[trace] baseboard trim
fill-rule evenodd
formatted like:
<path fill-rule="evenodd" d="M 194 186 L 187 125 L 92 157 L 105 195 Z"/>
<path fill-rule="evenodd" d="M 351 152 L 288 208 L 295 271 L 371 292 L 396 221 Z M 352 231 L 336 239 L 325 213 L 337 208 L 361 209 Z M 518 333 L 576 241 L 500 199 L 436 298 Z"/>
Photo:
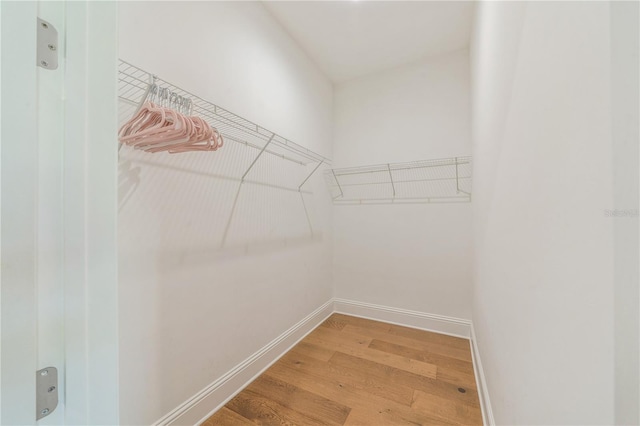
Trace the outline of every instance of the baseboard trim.
<path fill-rule="evenodd" d="M 446 316 L 384 306 L 350 300 L 335 298 L 334 303 L 335 311 L 339 313 L 395 324 L 407 327 L 415 328 L 463 338 L 469 339 L 471 322 L 469 320 Z"/>
<path fill-rule="evenodd" d="M 478 392 L 483 418 L 483 422 L 485 426 L 495 426 L 495 421 L 492 410 L 490 400 L 488 389 L 477 344 L 475 332 L 472 324 L 471 326 L 471 336 L 470 334 L 472 359 Z"/>
<path fill-rule="evenodd" d="M 201 423 L 230 400 L 238 393 L 273 364 L 301 340 L 329 317 L 333 312 L 333 300 L 329 300 L 309 315 L 290 328 L 275 339 L 228 372 L 172 411 L 156 422 L 153 426 L 178 425 L 193 425 Z"/>

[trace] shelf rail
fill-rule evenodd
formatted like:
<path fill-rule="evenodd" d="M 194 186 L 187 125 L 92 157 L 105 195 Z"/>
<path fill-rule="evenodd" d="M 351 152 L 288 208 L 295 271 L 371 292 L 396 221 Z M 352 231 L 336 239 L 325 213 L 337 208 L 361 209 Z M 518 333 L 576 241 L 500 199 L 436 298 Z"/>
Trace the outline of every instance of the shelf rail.
<path fill-rule="evenodd" d="M 371 204 L 443 203 L 471 202 L 471 172 L 472 162 L 470 156 L 428 160 L 399 163 L 392 163 L 345 168 L 334 168 L 325 170 L 325 180 L 331 193 L 335 205 Z"/>

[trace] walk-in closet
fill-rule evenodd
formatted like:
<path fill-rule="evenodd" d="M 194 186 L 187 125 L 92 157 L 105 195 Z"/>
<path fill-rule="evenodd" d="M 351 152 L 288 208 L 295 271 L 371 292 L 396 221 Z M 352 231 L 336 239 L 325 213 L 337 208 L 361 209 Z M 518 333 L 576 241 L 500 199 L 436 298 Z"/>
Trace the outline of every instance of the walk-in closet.
<path fill-rule="evenodd" d="M 0 422 L 4 425 L 271 425 L 640 424 L 639 75 L 640 6 L 638 2 L 430 1 L 48 1 L 0 2 L 2 56 L 1 241 L 2 285 Z"/>

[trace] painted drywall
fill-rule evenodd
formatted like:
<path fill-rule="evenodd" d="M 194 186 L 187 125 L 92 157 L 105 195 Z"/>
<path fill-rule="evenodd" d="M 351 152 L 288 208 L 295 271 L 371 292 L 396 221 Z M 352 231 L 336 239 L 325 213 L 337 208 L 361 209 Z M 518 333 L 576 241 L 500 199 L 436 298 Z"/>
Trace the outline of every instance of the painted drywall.
<path fill-rule="evenodd" d="M 639 4 L 635 2 L 611 2 L 611 90 L 614 200 L 612 205 L 614 234 L 615 324 L 615 424 L 640 424 L 640 368 L 639 345 L 640 320 L 639 311 L 639 262 L 640 256 L 638 234 L 639 198 L 639 144 L 640 118 L 639 101 L 640 93 L 639 80 L 640 72 L 639 65 L 640 59 Z"/>
<path fill-rule="evenodd" d="M 614 424 L 614 220 L 605 213 L 614 203 L 611 106 L 610 9 L 609 2 L 484 2 L 479 5 L 472 40 L 472 88 L 474 179 L 474 276 L 473 321 L 496 424 Z"/>
<path fill-rule="evenodd" d="M 474 4 L 470 1 L 445 2 L 441 1 L 370 1 L 366 2 L 348 1 L 276 1 L 265 1 L 266 7 L 273 15 L 334 82 L 338 83 L 415 62 L 428 57 L 467 47 L 474 13 Z"/>
<path fill-rule="evenodd" d="M 247 148 L 229 142 L 217 153 L 151 154 L 123 148 L 120 154 L 119 257 L 121 424 L 152 424 L 332 298 L 330 244 L 331 204 L 320 172 L 304 186 L 312 195 L 266 186 L 245 184 L 238 197 L 236 208 L 232 210 L 240 182 L 225 178 L 247 165 Z M 258 2 L 124 2 L 119 5 L 119 57 L 325 156 L 331 156 L 332 118 L 332 85 Z M 265 156 L 251 173 L 252 180 L 273 177 L 287 187 L 296 187 L 310 168 L 290 170 L 281 159 Z M 121 101 L 122 121 L 131 113 L 131 106 Z"/>
<path fill-rule="evenodd" d="M 338 205 L 334 207 L 334 279 L 335 295 L 339 298 L 466 319 L 471 317 L 471 207 L 469 203 L 457 204 L 363 205 Z M 334 165 L 343 167 L 470 155 L 469 63 L 467 50 L 461 50 L 400 68 L 350 81 L 336 86 L 334 96 Z"/>

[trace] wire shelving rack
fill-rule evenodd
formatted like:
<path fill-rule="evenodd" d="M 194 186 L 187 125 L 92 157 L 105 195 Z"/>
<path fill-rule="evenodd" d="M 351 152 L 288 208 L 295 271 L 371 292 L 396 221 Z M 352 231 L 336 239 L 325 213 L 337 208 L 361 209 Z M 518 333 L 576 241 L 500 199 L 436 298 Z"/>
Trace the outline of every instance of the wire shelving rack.
<path fill-rule="evenodd" d="M 399 163 L 393 163 L 355 167 L 327 169 L 324 174 L 335 205 L 369 204 L 444 203 L 471 202 L 471 156 L 448 158 Z"/>
<path fill-rule="evenodd" d="M 253 158 L 241 175 L 242 183 L 261 156 L 269 156 L 282 159 L 290 163 L 308 166 L 312 171 L 299 181 L 295 189 L 300 190 L 313 173 L 322 165 L 331 166 L 331 160 L 306 148 L 259 125 L 162 79 L 157 76 L 121 59 L 118 68 L 118 96 L 119 100 L 131 105 L 132 109 L 143 101 L 150 86 L 154 83 L 159 87 L 165 88 L 177 95 L 192 100 L 192 115 L 197 115 L 206 120 L 221 133 L 226 144 L 238 144 L 253 150 Z"/>

